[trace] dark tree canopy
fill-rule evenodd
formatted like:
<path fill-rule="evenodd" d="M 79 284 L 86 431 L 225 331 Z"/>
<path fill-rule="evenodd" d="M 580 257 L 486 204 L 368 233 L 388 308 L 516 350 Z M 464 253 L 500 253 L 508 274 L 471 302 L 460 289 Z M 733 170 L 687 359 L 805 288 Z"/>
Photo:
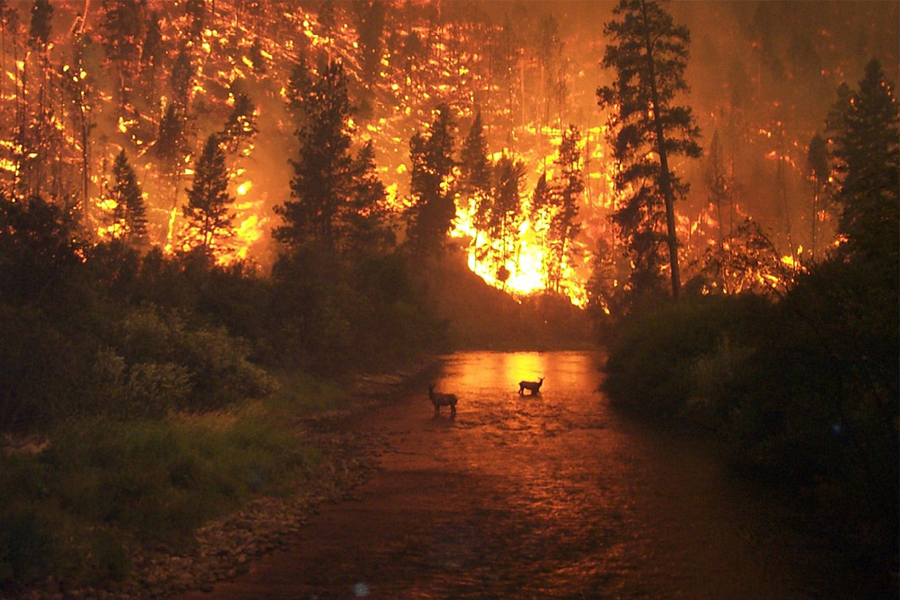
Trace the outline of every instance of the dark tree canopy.
<path fill-rule="evenodd" d="M 564 132 L 555 162 L 558 171 L 551 183 L 550 193 L 551 213 L 548 232 L 549 251 L 548 280 L 549 287 L 555 291 L 559 291 L 564 269 L 574 254 L 574 241 L 582 229 L 578 219 L 579 205 L 582 201 L 585 188 L 583 172 L 583 163 L 578 145 L 581 137 L 579 130 L 573 124 Z"/>
<path fill-rule="evenodd" d="M 828 146 L 824 137 L 817 132 L 810 141 L 807 154 L 807 163 L 808 175 L 813 185 L 812 220 L 812 259 L 816 259 L 819 231 L 818 225 L 820 218 L 821 206 L 826 191 L 829 185 L 830 166 Z"/>
<path fill-rule="evenodd" d="M 878 61 L 873 60 L 868 65 L 858 90 L 851 92 L 848 104 L 840 96 L 834 113 L 843 113 L 843 125 L 836 130 L 834 151 L 839 187 L 836 199 L 841 208 L 839 230 L 846 238 L 845 252 L 863 259 L 885 260 L 896 266 L 900 244 L 900 208 L 898 174 L 900 170 L 900 123 L 898 119 L 898 107 L 892 84 L 886 81 L 884 73 Z"/>
<path fill-rule="evenodd" d="M 439 254 L 456 213 L 455 190 L 450 180 L 455 163 L 454 157 L 454 120 L 447 105 L 442 104 L 437 107 L 435 117 L 426 134 L 418 132 L 410 139 L 411 180 L 410 189 L 413 203 L 407 212 L 407 227 L 408 243 L 414 255 L 421 256 Z"/>
<path fill-rule="evenodd" d="M 349 208 L 352 191 L 354 161 L 350 151 L 352 140 L 347 130 L 347 124 L 353 112 L 353 108 L 348 97 L 346 76 L 341 63 L 331 62 L 323 67 L 315 79 L 300 78 L 291 82 L 304 86 L 289 93 L 294 100 L 296 110 L 304 115 L 297 133 L 300 149 L 298 158 L 290 161 L 294 168 L 294 176 L 291 185 L 293 199 L 275 209 L 285 223 L 274 231 L 275 238 L 295 249 L 311 243 L 327 249 L 339 248 L 342 222 Z"/>
<path fill-rule="evenodd" d="M 219 244 L 218 242 L 233 235 L 233 214 L 229 212 L 233 199 L 227 191 L 228 179 L 225 163 L 225 157 L 218 134 L 213 134 L 208 137 L 203 150 L 196 163 L 193 184 L 188 190 L 188 203 L 183 208 L 183 213 L 188 223 L 188 229 L 184 240 L 186 248 L 197 249 L 209 255 Z"/>
<path fill-rule="evenodd" d="M 31 19 L 29 29 L 29 45 L 37 50 L 46 50 L 52 30 L 53 7 L 49 0 L 34 0 L 31 10 Z"/>
<path fill-rule="evenodd" d="M 690 35 L 686 27 L 676 25 L 660 0 L 621 0 L 613 12 L 619 19 L 606 24 L 604 32 L 609 40 L 602 63 L 603 67 L 614 70 L 617 79 L 610 85 L 598 89 L 599 105 L 614 112 L 609 138 L 616 161 L 622 166 L 615 179 L 618 191 L 633 190 L 613 217 L 627 240 L 640 278 L 659 274 L 663 263 L 662 247 L 667 245 L 673 295 L 678 296 L 680 287 L 674 205 L 675 201 L 686 193 L 688 186 L 672 172 L 668 159 L 677 155 L 697 158 L 702 153 L 697 142 L 699 131 L 690 107 L 675 104 L 676 96 L 689 90 L 684 75 L 687 64 Z"/>
<path fill-rule="evenodd" d="M 392 247 L 395 241 L 394 235 L 389 226 L 389 211 L 385 187 L 377 175 L 374 148 L 371 139 L 359 150 L 353 164 L 350 204 L 347 211 L 343 245 L 346 253 L 358 259 L 364 256 L 382 254 Z"/>
<path fill-rule="evenodd" d="M 491 167 L 488 155 L 487 142 L 482 123 L 481 112 L 477 112 L 460 152 L 460 192 L 467 200 L 474 214 L 473 220 L 476 228 L 482 228 L 486 226 L 490 211 L 491 179 Z"/>
<path fill-rule="evenodd" d="M 116 203 L 113 212 L 114 227 L 118 229 L 117 236 L 129 243 L 137 244 L 146 240 L 147 230 L 146 208 L 135 173 L 123 148 L 116 157 L 112 168 L 113 184 L 110 190 L 110 198 Z"/>
<path fill-rule="evenodd" d="M 186 136 L 186 120 L 178 106 L 171 102 L 167 107 L 160 122 L 157 140 L 153 144 L 152 151 L 156 158 L 160 161 L 162 174 L 173 182 L 173 207 L 177 204 L 179 181 L 183 166 L 183 161 L 188 151 L 188 144 Z"/>

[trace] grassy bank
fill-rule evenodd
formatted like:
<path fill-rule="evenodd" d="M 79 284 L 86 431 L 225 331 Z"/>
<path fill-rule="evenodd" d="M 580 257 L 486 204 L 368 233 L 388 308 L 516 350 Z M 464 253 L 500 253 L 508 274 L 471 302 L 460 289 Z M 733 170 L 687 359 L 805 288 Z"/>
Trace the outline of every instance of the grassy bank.
<path fill-rule="evenodd" d="M 336 388 L 323 395 L 315 391 L 302 397 L 282 392 L 261 401 L 224 412 L 197 416 L 175 415 L 160 419 L 111 420 L 102 418 L 82 419 L 60 424 L 24 447 L 7 437 L 0 451 L 0 590 L 21 588 L 50 575 L 84 583 L 127 578 L 131 572 L 130 554 L 137 549 L 162 545 L 176 547 L 190 545 L 194 531 L 207 521 L 236 509 L 253 496 L 286 493 L 300 476 L 314 475 L 322 457 L 321 451 L 300 435 L 295 419 L 285 419 L 286 410 L 302 414 L 342 405 L 346 396 Z"/>

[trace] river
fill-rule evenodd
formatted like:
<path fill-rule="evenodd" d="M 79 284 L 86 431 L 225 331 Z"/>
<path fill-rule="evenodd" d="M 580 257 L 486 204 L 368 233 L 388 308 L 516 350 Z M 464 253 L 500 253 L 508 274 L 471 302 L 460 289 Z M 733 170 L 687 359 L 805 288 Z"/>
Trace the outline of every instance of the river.
<path fill-rule="evenodd" d="M 185 596 L 212 600 L 369 598 L 374 599 L 587 599 L 649 598 L 705 600 L 852 598 L 867 596 L 864 578 L 847 576 L 843 559 L 798 525 L 803 517 L 749 482 L 730 476 L 717 443 L 682 432 L 644 425 L 617 414 L 597 390 L 602 377 L 594 354 L 585 352 L 508 353 L 470 352 L 448 356 L 434 381 L 437 391 L 454 393 L 459 397 L 458 414 L 451 419 L 447 407 L 435 418 L 425 387 L 398 401 L 356 417 L 345 425 L 384 439 L 380 470 L 353 499 L 323 509 L 309 524 L 301 539 L 289 550 L 262 559 L 236 582 L 220 583 L 212 592 Z M 519 379 L 545 379 L 539 395 L 517 394 Z"/>

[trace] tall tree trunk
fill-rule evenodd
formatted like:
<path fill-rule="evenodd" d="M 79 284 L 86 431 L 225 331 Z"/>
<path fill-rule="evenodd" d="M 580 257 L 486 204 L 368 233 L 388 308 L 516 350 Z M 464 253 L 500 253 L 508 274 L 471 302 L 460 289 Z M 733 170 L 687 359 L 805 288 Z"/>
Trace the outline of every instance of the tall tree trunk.
<path fill-rule="evenodd" d="M 653 105 L 653 119 L 657 141 L 657 149 L 660 159 L 661 172 L 660 177 L 660 188 L 663 193 L 665 202 L 667 229 L 667 237 L 671 274 L 671 281 L 673 297 L 677 299 L 680 292 L 680 275 L 677 252 L 677 239 L 674 206 L 674 196 L 672 188 L 668 163 L 663 126 L 659 116 L 659 97 L 656 80 L 652 43 L 649 36 L 649 25 L 647 21 L 646 6 L 642 2 L 642 14 L 646 31 L 645 40 L 649 70 L 649 80 Z"/>

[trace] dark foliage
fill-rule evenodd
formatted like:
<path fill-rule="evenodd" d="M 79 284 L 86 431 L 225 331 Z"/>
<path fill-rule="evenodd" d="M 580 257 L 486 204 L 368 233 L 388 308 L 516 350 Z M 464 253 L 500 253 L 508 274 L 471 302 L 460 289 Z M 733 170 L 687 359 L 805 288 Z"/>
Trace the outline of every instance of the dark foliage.
<path fill-rule="evenodd" d="M 679 155 L 695 158 L 700 156 L 699 131 L 690 107 L 675 104 L 676 96 L 689 91 L 684 74 L 687 66 L 690 33 L 687 28 L 676 24 L 661 2 L 650 0 L 621 0 L 613 12 L 619 19 L 606 24 L 603 32 L 610 40 L 603 58 L 603 66 L 615 70 L 617 78 L 613 84 L 597 90 L 599 105 L 615 112 L 608 137 L 616 160 L 621 167 L 614 180 L 618 191 L 632 190 L 623 206 L 614 214 L 614 220 L 621 230 L 636 263 L 631 288 L 637 288 L 645 282 L 654 285 L 662 264 L 668 260 L 673 296 L 677 297 L 681 288 L 677 253 L 674 202 L 687 192 L 688 186 L 674 174 L 669 160 Z M 663 258 L 662 245 L 667 246 L 668 258 Z"/>
<path fill-rule="evenodd" d="M 410 188 L 413 204 L 407 211 L 408 233 L 408 245 L 413 255 L 420 257 L 434 256 L 443 250 L 443 243 L 456 212 L 454 187 L 448 182 L 456 162 L 454 158 L 454 135 L 455 121 L 447 105 L 443 104 L 437 107 L 434 119 L 426 133 L 417 132 L 410 140 L 411 181 Z"/>

